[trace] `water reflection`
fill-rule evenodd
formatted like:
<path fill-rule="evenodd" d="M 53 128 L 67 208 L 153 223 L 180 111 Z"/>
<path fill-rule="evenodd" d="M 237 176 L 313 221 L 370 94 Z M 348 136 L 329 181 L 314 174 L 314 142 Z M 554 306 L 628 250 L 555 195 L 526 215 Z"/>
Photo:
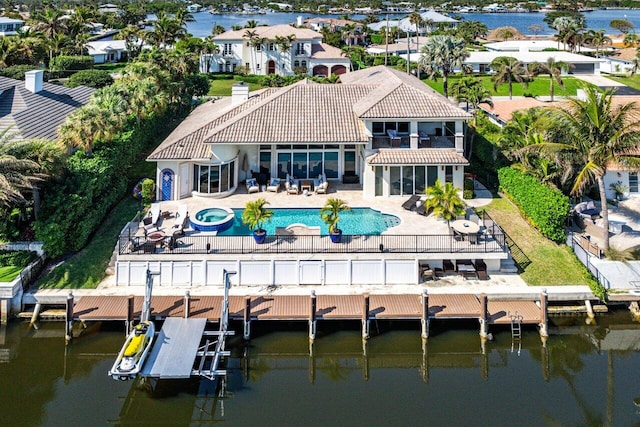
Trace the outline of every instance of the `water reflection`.
<path fill-rule="evenodd" d="M 639 423 L 640 388 L 635 376 L 640 360 L 640 325 L 631 322 L 627 312 L 622 314 L 599 319 L 599 325 L 585 326 L 581 320 L 554 329 L 544 347 L 534 329 L 525 332 L 520 343 L 512 341 L 509 330 L 494 330 L 495 341 L 481 342 L 476 328 L 451 331 L 437 325 L 428 341 L 421 341 L 419 330 L 401 325 L 380 331 L 364 344 L 358 329 L 323 331 L 310 349 L 305 330 L 255 331 L 255 338 L 246 346 L 239 337 L 230 341 L 229 375 L 223 385 L 204 380 L 144 382 L 115 382 L 106 374 L 123 340 L 122 331 L 88 333 L 65 348 L 61 324 L 42 324 L 38 331 L 19 324 L 0 330 L 0 409 L 5 416 L 2 425 L 85 425 L 93 423 L 124 425 L 209 425 L 223 422 L 227 425 L 453 425 L 546 425 L 630 425 Z"/>

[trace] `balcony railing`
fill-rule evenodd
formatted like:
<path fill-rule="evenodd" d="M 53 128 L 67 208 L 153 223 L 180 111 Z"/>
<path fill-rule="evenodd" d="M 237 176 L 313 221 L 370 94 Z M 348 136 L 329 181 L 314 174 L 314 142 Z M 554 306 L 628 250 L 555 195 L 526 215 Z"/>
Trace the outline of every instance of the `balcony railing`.
<path fill-rule="evenodd" d="M 410 148 L 410 136 L 401 136 L 392 138 L 388 136 L 372 136 L 371 139 L 373 149 L 389 148 Z M 429 136 L 427 137 L 418 137 L 418 148 L 455 148 L 455 136 Z"/>
<path fill-rule="evenodd" d="M 463 239 L 449 234 L 439 235 L 343 235 L 340 243 L 332 243 L 329 236 L 320 236 L 306 235 L 294 236 L 268 235 L 264 244 L 257 244 L 252 236 L 222 236 L 199 234 L 188 235 L 178 239 L 176 245 L 168 245 L 169 237 L 165 241 L 141 243 L 140 239 L 126 233 L 120 235 L 118 247 L 120 255 L 145 255 L 152 254 L 163 255 L 184 254 L 195 255 L 280 254 L 343 253 L 384 253 L 407 254 L 436 253 L 500 253 L 506 250 L 504 233 L 499 229 L 489 229 L 472 239 Z"/>

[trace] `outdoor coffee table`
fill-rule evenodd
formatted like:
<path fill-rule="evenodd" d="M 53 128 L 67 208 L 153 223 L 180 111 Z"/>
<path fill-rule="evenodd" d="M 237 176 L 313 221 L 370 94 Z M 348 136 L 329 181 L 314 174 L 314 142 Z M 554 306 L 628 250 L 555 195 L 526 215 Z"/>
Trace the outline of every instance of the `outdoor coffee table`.
<path fill-rule="evenodd" d="M 156 244 L 156 246 L 160 243 L 165 239 L 166 235 L 163 231 L 157 231 L 155 232 L 149 233 L 147 236 L 147 242 L 151 242 Z"/>
<path fill-rule="evenodd" d="M 313 188 L 312 182 L 310 181 L 301 181 L 300 188 L 303 193 L 306 189 L 309 192 L 311 192 Z"/>

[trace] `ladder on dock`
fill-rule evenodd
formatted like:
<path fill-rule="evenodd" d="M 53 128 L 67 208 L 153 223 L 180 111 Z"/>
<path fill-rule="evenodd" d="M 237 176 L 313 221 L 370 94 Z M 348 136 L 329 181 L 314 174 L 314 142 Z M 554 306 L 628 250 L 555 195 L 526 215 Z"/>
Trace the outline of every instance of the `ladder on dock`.
<path fill-rule="evenodd" d="M 517 353 L 519 357 L 521 350 L 522 324 L 523 316 L 516 311 L 515 313 L 509 313 L 511 328 L 512 339 L 512 343 L 511 352 L 513 353 L 516 341 L 518 344 L 518 348 Z"/>

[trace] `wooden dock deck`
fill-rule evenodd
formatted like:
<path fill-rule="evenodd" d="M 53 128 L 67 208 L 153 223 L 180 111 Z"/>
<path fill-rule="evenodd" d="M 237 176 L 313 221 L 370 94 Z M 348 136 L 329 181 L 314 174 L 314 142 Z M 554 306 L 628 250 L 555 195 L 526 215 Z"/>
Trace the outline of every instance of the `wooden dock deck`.
<path fill-rule="evenodd" d="M 423 316 L 423 296 L 414 294 L 396 295 L 387 294 L 375 295 L 318 295 L 315 302 L 315 317 L 312 313 L 312 296 L 292 295 L 234 296 L 229 298 L 229 312 L 231 320 L 258 321 L 269 321 L 286 320 L 291 321 L 328 320 L 421 320 Z M 73 319 L 87 321 L 133 320 L 141 317 L 143 297 L 109 296 L 84 296 L 75 302 Z M 160 319 L 175 317 L 205 318 L 209 321 L 218 322 L 223 296 L 153 296 L 151 300 L 151 318 Z M 473 294 L 430 294 L 428 298 L 428 318 L 440 320 L 453 319 L 483 319 L 481 298 Z M 488 300 L 485 316 L 487 324 L 510 324 L 513 315 L 517 315 L 522 324 L 540 324 L 545 317 L 537 301 L 517 299 L 509 300 Z"/>

